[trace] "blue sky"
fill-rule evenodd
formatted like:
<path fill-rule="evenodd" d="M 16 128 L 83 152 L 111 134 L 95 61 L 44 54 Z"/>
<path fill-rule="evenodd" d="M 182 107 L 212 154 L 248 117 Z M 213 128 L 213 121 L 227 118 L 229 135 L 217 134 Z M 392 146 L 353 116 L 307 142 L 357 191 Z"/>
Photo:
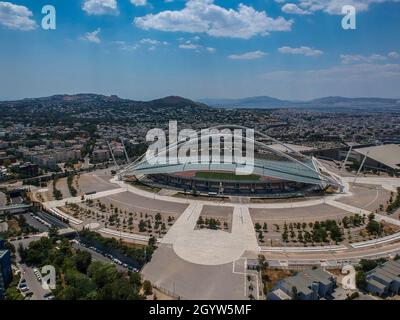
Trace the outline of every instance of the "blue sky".
<path fill-rule="evenodd" d="M 247 96 L 264 95 L 287 99 L 308 99 L 331 95 L 360 96 L 400 97 L 400 0 L 390 0 L 203 0 L 12 0 L 0 2 L 0 100 L 44 96 L 61 93 L 77 93 L 86 92 L 118 95 L 122 97 L 147 100 L 169 95 L 181 95 L 189 98 L 224 97 L 234 98 Z M 343 4 L 352 4 L 357 10 L 357 30 L 343 30 L 341 8 Z M 57 30 L 42 30 L 42 6 L 52 4 L 57 12 Z"/>

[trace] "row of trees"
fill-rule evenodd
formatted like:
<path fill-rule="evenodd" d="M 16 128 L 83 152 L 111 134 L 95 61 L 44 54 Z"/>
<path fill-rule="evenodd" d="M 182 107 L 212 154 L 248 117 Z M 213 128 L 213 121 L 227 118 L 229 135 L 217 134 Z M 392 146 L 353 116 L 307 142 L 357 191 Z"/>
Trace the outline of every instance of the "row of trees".
<path fill-rule="evenodd" d="M 375 220 L 375 216 L 372 212 L 369 216 L 356 214 L 350 217 L 346 216 L 340 221 L 332 220 L 319 221 L 306 223 L 285 223 L 283 227 L 282 240 L 286 242 L 292 241 L 296 241 L 304 243 L 326 243 L 333 240 L 336 244 L 344 240 L 344 229 L 348 229 L 349 239 L 351 238 L 350 228 L 359 227 L 366 224 L 365 229 L 370 236 L 380 236 L 384 231 L 384 225 Z M 255 227 L 256 231 L 261 232 L 261 225 L 256 223 Z M 368 220 L 366 225 L 367 218 Z"/>
<path fill-rule="evenodd" d="M 400 187 L 397 188 L 397 193 L 395 198 L 393 201 L 393 195 L 391 196 L 388 207 L 387 208 L 387 212 L 392 212 L 396 210 L 396 209 L 400 207 Z"/>
<path fill-rule="evenodd" d="M 94 207 L 100 211 L 100 214 L 96 211 L 82 209 L 78 206 L 72 207 L 69 203 L 68 205 L 75 213 L 74 217 L 78 215 L 78 211 L 86 216 L 90 216 L 105 222 L 105 226 L 114 226 L 119 229 L 122 225 L 122 229 L 127 229 L 131 232 L 135 229 L 134 222 L 140 218 L 138 224 L 139 232 L 148 232 L 150 233 L 154 231 L 160 235 L 166 233 L 167 225 L 171 226 L 175 218 L 169 215 L 166 220 L 160 213 L 156 213 L 154 216 L 141 212 L 127 212 L 113 205 L 112 203 L 108 206 L 102 203 L 99 199 L 95 202 L 90 199 L 86 199 L 85 204 L 90 207 L 96 206 Z M 108 218 L 104 215 L 107 214 Z"/>
<path fill-rule="evenodd" d="M 213 218 L 205 218 L 204 220 L 202 216 L 200 216 L 197 222 L 198 227 L 202 229 L 203 228 L 209 228 L 207 229 L 217 230 L 221 228 L 221 224 L 220 220 Z M 227 228 L 228 226 L 226 222 L 224 222 L 224 227 Z"/>
<path fill-rule="evenodd" d="M 76 197 L 77 195 L 77 191 L 75 187 L 73 185 L 74 175 L 72 174 L 68 176 L 67 181 L 68 188 L 72 197 Z"/>
<path fill-rule="evenodd" d="M 304 243 L 314 242 L 316 243 L 327 242 L 331 240 L 337 243 L 343 240 L 343 233 L 341 229 L 335 220 L 327 220 L 319 222 L 311 223 L 310 222 L 309 227 L 313 229 L 311 231 L 305 230 L 306 226 L 304 222 L 302 225 L 302 229 L 298 228 L 297 234 L 297 241 Z M 286 221 L 283 228 L 282 239 L 285 242 L 289 242 L 289 236 L 292 241 L 296 239 L 296 234 L 294 230 L 294 225 L 298 226 L 298 224 L 290 224 L 288 228 Z"/>
<path fill-rule="evenodd" d="M 64 197 L 63 196 L 60 190 L 58 190 L 56 186 L 58 180 L 56 177 L 53 181 L 53 196 L 56 200 L 60 200 Z"/>
<path fill-rule="evenodd" d="M 18 237 L 20 236 L 38 232 L 38 230 L 27 223 L 25 217 L 22 215 L 15 215 L 7 214 L 5 217 L 5 222 L 7 222 L 9 226 L 7 230 L 7 231 L 0 232 L 0 238 L 9 239 L 7 238 L 14 237 Z"/>
<path fill-rule="evenodd" d="M 20 246 L 19 250 L 21 257 L 26 264 L 39 267 L 46 265 L 53 265 L 56 269 L 56 288 L 53 293 L 57 299 L 66 300 L 130 300 L 145 299 L 140 293 L 142 285 L 141 277 L 139 273 L 127 273 L 119 272 L 113 264 L 105 263 L 98 261 L 93 261 L 90 253 L 83 251 L 75 251 L 67 239 L 62 239 L 61 243 L 57 243 L 56 238 L 40 238 L 42 239 L 30 243 L 29 247 L 25 249 Z"/>
<path fill-rule="evenodd" d="M 151 237 L 147 246 L 143 247 L 135 248 L 129 247 L 114 238 L 105 238 L 95 232 L 85 229 L 79 232 L 79 236 L 83 239 L 89 241 L 94 241 L 104 248 L 106 250 L 117 250 L 122 254 L 127 256 L 136 261 L 139 265 L 143 265 L 147 262 L 151 260 L 152 255 L 156 247 L 156 239 L 153 237 Z"/>

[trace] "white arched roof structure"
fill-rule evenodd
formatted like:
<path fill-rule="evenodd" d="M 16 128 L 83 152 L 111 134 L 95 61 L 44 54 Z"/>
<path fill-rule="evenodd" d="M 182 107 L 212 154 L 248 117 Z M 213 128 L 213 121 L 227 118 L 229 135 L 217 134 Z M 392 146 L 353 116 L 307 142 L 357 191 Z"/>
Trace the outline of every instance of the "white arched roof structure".
<path fill-rule="evenodd" d="M 288 152 L 284 152 L 271 147 L 271 145 L 246 136 L 241 136 L 242 141 L 251 144 L 260 152 L 255 156 L 253 174 L 289 181 L 299 182 L 317 185 L 330 185 L 339 186 L 339 182 L 330 176 L 321 172 L 313 158 L 302 154 L 286 145 L 278 140 L 260 132 L 255 131 L 253 136 L 257 135 L 276 144 L 283 146 Z M 184 161 L 179 161 L 179 163 L 153 163 L 156 157 L 167 157 L 167 154 L 172 151 L 176 152 L 184 145 L 187 147 L 196 145 L 197 151 L 199 151 L 198 144 L 200 140 L 199 131 L 194 134 L 186 137 L 158 151 L 157 156 L 146 157 L 146 153 L 135 161 L 129 164 L 118 173 L 122 176 L 131 176 L 155 174 L 171 174 L 189 171 L 219 171 L 234 172 L 241 164 L 233 162 L 228 163 L 222 162 L 211 162 L 213 161 L 202 162 L 198 157 L 194 158 L 187 157 Z M 234 129 L 248 130 L 245 126 L 229 125 L 221 125 L 213 127 L 207 129 L 212 132 L 201 136 L 201 139 L 223 138 L 229 135 L 223 131 L 213 133 L 213 130 Z M 272 157 L 268 160 L 268 153 Z"/>

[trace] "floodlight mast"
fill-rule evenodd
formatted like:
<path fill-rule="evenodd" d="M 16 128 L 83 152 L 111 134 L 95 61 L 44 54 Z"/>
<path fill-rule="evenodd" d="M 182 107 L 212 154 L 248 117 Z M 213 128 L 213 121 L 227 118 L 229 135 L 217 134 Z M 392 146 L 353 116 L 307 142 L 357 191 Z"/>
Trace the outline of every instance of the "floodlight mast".
<path fill-rule="evenodd" d="M 118 171 L 119 169 L 119 167 L 117 163 L 113 152 L 109 142 L 107 140 L 106 142 L 107 144 L 109 149 L 114 163 L 117 169 Z"/>
<path fill-rule="evenodd" d="M 349 157 L 352 151 L 353 145 L 350 145 L 350 148 L 340 169 L 342 171 L 345 167 Z"/>
<path fill-rule="evenodd" d="M 124 152 L 127 162 L 128 165 L 130 162 L 130 160 L 125 146 L 124 141 L 122 137 L 120 137 L 120 140 L 122 144 Z"/>

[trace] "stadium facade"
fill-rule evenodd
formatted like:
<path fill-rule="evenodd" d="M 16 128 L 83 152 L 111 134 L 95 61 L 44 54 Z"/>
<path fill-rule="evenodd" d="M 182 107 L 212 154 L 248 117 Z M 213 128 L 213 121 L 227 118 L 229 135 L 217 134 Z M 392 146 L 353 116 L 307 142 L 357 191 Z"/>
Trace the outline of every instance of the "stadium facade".
<path fill-rule="evenodd" d="M 255 148 L 251 174 L 237 174 L 238 170 L 242 164 L 233 161 L 223 162 L 224 154 L 228 148 L 223 147 L 218 161 L 201 161 L 196 158 L 188 157 L 186 161 L 168 163 L 167 161 L 161 163 L 152 161 L 144 155 L 120 171 L 119 177 L 130 182 L 134 180 L 154 186 L 177 189 L 186 193 L 190 193 L 214 195 L 245 195 L 259 197 L 280 197 L 301 196 L 323 192 L 329 190 L 339 190 L 341 186 L 340 182 L 323 169 L 315 158 L 307 156 L 296 151 L 282 143 L 262 133 L 258 133 L 262 139 L 251 141 Z M 178 148 L 186 142 L 182 141 L 176 143 L 172 148 Z M 274 148 L 271 143 L 279 146 L 279 148 Z M 212 153 L 212 149 L 206 151 Z M 212 138 L 212 134 L 207 138 Z"/>

